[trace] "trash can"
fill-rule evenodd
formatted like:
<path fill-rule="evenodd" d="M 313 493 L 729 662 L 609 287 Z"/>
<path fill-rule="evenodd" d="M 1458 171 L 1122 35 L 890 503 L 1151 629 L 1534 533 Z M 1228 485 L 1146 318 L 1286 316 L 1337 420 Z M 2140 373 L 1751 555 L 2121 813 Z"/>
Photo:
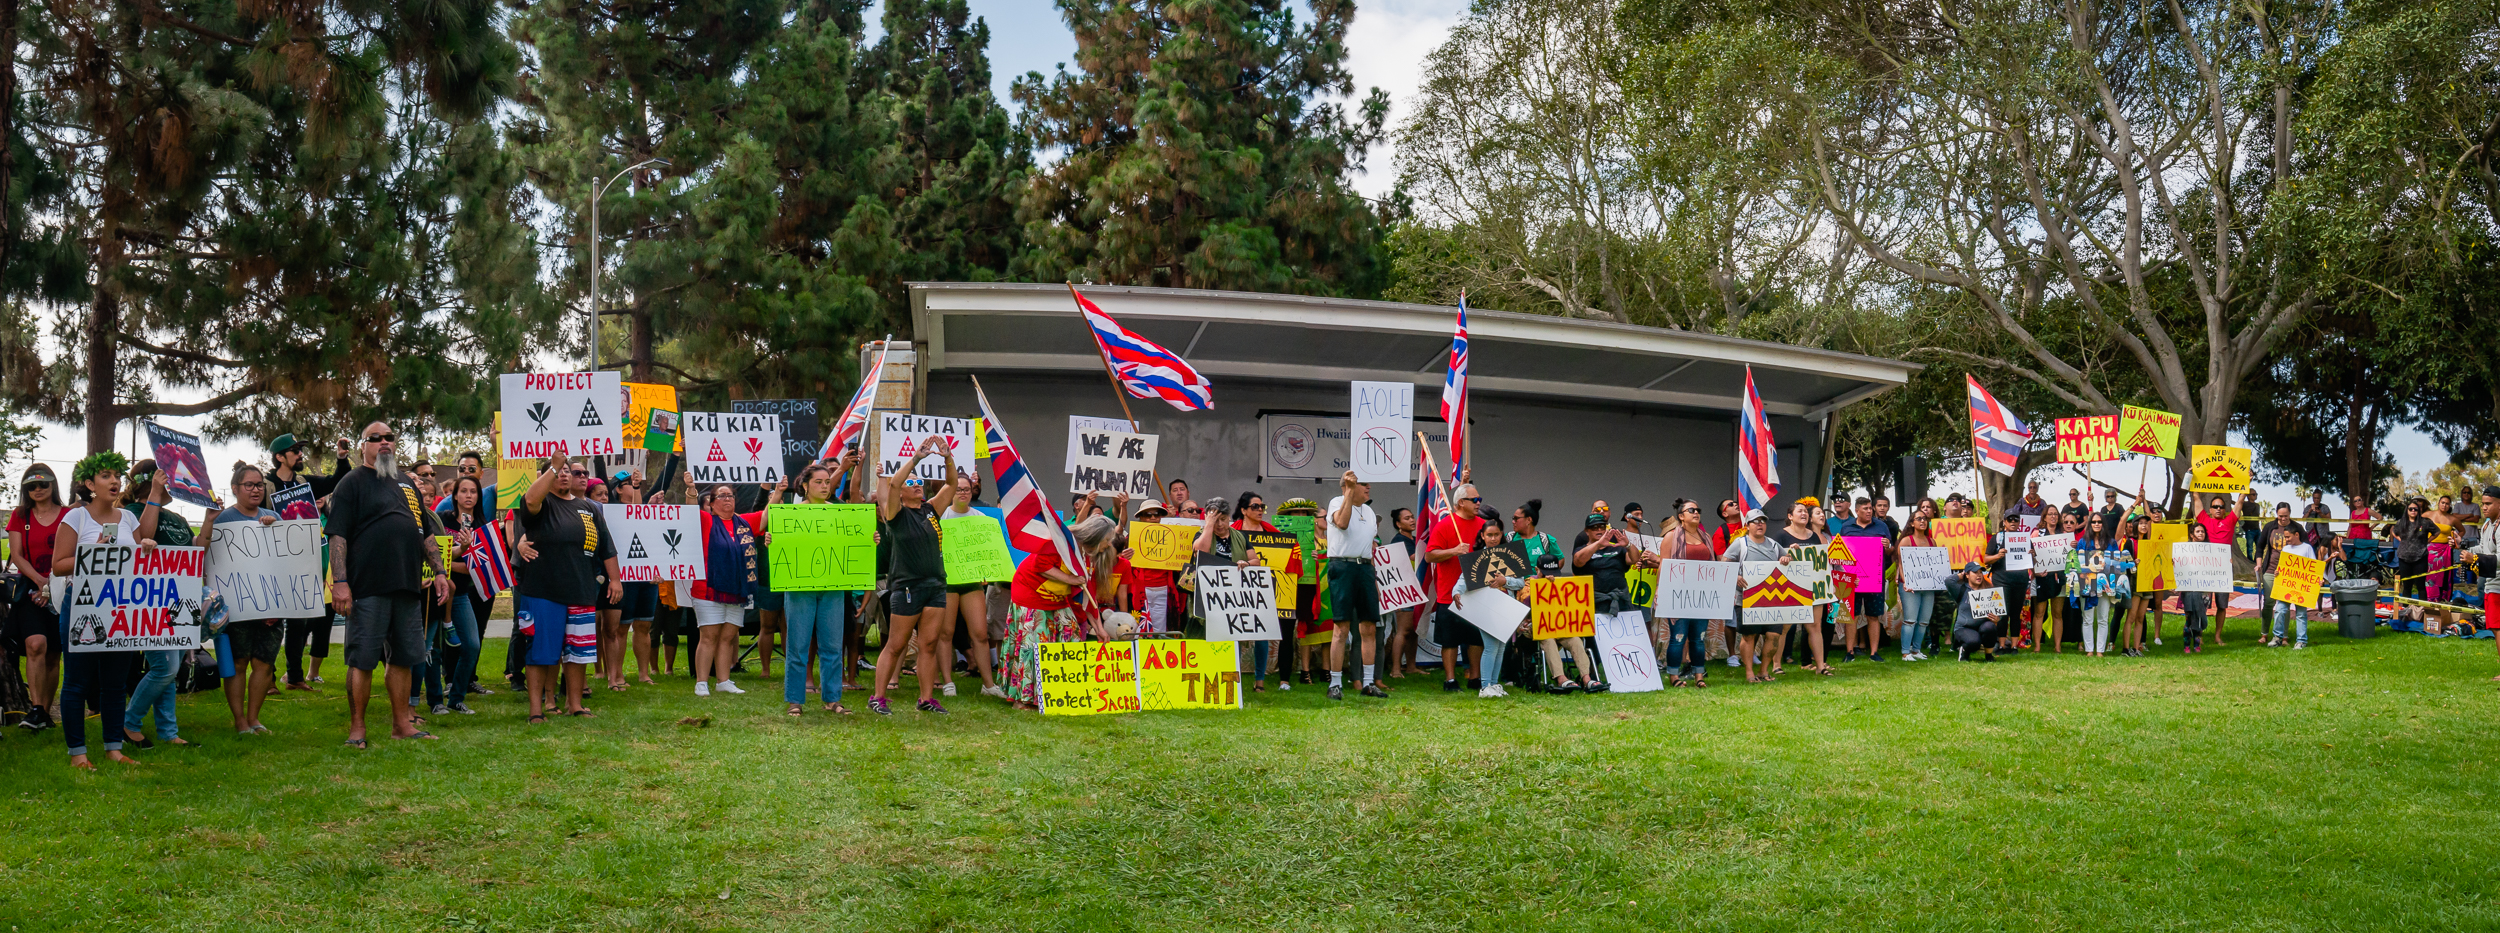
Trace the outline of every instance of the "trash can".
<path fill-rule="evenodd" d="M 2370 638 L 2376 635 L 2376 605 L 2379 589 L 2378 581 L 2366 578 L 2334 580 L 2332 590 L 2341 636 L 2348 638 Z"/>

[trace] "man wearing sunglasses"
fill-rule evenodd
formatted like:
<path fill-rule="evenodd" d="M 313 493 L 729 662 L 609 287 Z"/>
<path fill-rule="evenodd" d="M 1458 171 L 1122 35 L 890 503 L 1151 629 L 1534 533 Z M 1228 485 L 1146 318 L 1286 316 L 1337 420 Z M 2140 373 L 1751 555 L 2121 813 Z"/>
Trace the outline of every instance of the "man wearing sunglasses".
<path fill-rule="evenodd" d="M 374 667 L 386 664 L 385 688 L 394 739 L 434 738 L 417 727 L 409 703 L 413 666 L 427 657 L 423 599 L 447 604 L 451 584 L 433 537 L 441 530 L 433 512 L 423 506 L 414 479 L 398 469 L 395 432 L 377 421 L 361 431 L 360 466 L 340 479 L 330 495 L 331 510 L 327 526 L 332 574 L 331 608 L 347 617 L 346 659 L 349 666 L 349 747 L 366 748 L 366 709 L 372 694 Z M 432 573 L 431 594 L 420 578 L 420 566 Z"/>

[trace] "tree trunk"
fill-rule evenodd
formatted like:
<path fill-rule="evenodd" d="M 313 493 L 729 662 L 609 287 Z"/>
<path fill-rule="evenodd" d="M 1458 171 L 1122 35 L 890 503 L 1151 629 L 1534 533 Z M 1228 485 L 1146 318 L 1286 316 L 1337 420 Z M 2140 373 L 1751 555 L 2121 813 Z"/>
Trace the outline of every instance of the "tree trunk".
<path fill-rule="evenodd" d="M 630 370 L 633 382 L 653 383 L 655 366 L 653 325 L 647 304 L 639 300 L 634 304 L 630 317 Z"/>
<path fill-rule="evenodd" d="M 19 7 L 17 0 L 0 0 L 0 272 L 7 270 L 13 257 L 13 246 L 18 234 L 14 224 L 14 210 L 4 202 L 12 190 L 15 129 L 15 101 L 18 90 L 14 52 L 18 41 Z"/>
<path fill-rule="evenodd" d="M 107 267 L 99 267 L 96 277 L 97 286 L 85 335 L 87 355 L 87 446 L 89 454 L 113 449 L 113 433 L 120 418 L 115 395 L 119 307 L 115 290 L 108 285 Z"/>

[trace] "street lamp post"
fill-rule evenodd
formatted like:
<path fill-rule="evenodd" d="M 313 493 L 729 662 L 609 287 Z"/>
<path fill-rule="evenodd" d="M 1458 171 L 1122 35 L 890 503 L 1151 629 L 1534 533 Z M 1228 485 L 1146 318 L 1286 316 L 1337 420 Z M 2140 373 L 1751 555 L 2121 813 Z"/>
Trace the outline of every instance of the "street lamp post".
<path fill-rule="evenodd" d="M 642 161 L 619 171 L 608 179 L 595 185 L 589 204 L 590 227 L 588 304 L 589 308 L 589 349 L 590 371 L 595 373 L 600 367 L 597 345 L 600 313 L 598 284 L 599 272 L 598 249 L 599 245 L 598 218 L 599 204 L 606 190 L 625 175 L 647 165 L 669 165 L 666 160 L 654 158 Z"/>

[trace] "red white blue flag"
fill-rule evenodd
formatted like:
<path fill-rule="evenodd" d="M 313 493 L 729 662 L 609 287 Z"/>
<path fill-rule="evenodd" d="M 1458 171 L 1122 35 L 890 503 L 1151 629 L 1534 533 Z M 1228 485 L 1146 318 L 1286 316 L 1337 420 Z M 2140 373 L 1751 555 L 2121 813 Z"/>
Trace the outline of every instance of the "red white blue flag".
<path fill-rule="evenodd" d="M 1463 292 L 1459 300 L 1456 324 L 1445 374 L 1445 380 L 1441 400 L 1441 414 L 1450 432 L 1450 449 L 1453 462 L 1450 477 L 1452 483 L 1460 483 L 1465 472 L 1467 433 L 1467 402 L 1469 355 L 1466 300 Z"/>
<path fill-rule="evenodd" d="M 1180 411 L 1199 411 L 1212 409 L 1211 385 L 1180 356 L 1126 329 L 1070 285 L 1070 289 L 1097 342 L 1099 349 L 1119 382 L 1132 396 L 1142 399 L 1159 398 Z"/>
<path fill-rule="evenodd" d="M 880 383 L 890 337 L 880 344 L 875 364 L 863 375 L 860 383 L 852 398 L 826 433 L 826 439 L 818 455 L 818 460 L 833 460 L 838 458 L 849 445 L 863 438 L 877 388 Z"/>
<path fill-rule="evenodd" d="M 1055 553 L 1063 566 L 1081 578 L 1090 573 L 1071 531 L 1050 506 L 976 381 L 976 396 L 981 410 L 994 480 L 1010 545 L 1027 553 Z"/>
<path fill-rule="evenodd" d="M 463 555 L 472 575 L 472 581 L 483 597 L 491 599 L 500 592 L 513 586 L 514 580 L 507 551 L 503 543 L 501 522 L 488 522 L 474 530 L 474 542 Z"/>
<path fill-rule="evenodd" d="M 1971 376 L 1966 375 L 1974 449 L 1979 465 L 2007 476 L 2014 475 L 2018 458 L 2031 436 L 2029 429 L 2020 419 L 2004 407 Z"/>
<path fill-rule="evenodd" d="M 1777 476 L 1775 443 L 1750 367 L 1746 367 L 1745 392 L 1740 411 L 1738 498 L 1744 510 L 1765 509 L 1780 489 Z"/>

